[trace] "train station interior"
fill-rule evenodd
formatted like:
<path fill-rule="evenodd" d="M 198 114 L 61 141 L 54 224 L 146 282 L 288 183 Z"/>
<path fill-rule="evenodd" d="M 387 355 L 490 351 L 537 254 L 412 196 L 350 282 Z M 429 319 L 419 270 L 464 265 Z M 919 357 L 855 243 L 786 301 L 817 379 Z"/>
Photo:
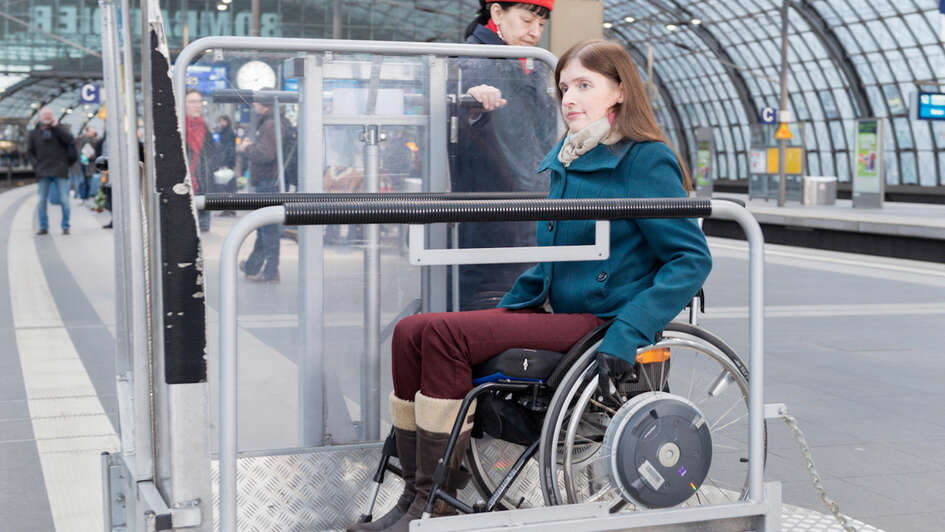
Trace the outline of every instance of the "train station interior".
<path fill-rule="evenodd" d="M 562 264 L 589 265 L 596 277 L 568 281 L 588 305 L 617 299 L 622 228 L 696 220 L 711 255 L 711 269 L 696 298 L 640 345 L 620 379 L 604 370 L 608 332 L 626 324 L 622 313 L 588 311 L 607 323 L 567 349 L 500 349 L 509 365 L 467 362 L 474 376 L 464 409 L 448 418 L 453 438 L 435 470 L 427 515 L 401 527 L 356 530 L 938 531 L 945 520 L 945 385 L 945 73 L 945 2 L 834 0 L 527 0 L 0 0 L 0 526 L 7 531 L 336 531 L 396 509 L 408 466 L 399 449 L 397 339 L 413 315 L 478 311 L 506 305 L 528 272 L 574 272 Z M 692 187 L 674 199 L 634 190 L 615 198 L 583 181 L 581 159 L 562 160 L 571 135 L 560 58 L 590 39 L 616 43 L 633 64 L 644 106 Z M 535 312 L 579 313 L 552 308 L 564 290 L 547 276 Z M 565 227 L 580 227 L 588 241 L 564 242 Z M 654 139 L 623 137 L 628 153 Z M 453 471 L 472 478 L 454 490 Z M 675 424 L 658 422 L 665 411 L 679 416 Z M 654 258 L 661 269 L 679 257 Z M 463 346 L 478 341 L 452 331 Z"/>

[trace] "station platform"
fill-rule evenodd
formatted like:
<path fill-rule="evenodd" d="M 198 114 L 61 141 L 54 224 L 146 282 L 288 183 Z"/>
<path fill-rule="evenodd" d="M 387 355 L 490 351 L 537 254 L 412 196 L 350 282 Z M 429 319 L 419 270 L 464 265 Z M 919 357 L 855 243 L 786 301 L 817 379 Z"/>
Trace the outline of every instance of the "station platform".
<path fill-rule="evenodd" d="M 804 430 L 826 489 L 859 531 L 936 531 L 945 520 L 945 502 L 939 489 L 945 479 L 945 422 L 940 414 L 945 408 L 945 327 L 945 264 L 771 245 L 766 253 L 766 402 L 784 402 Z M 114 262 L 111 232 L 100 227 L 110 219 L 107 213 L 95 213 L 72 199 L 72 232 L 67 237 L 59 231 L 59 206 L 50 206 L 50 235 L 35 236 L 35 185 L 0 192 L 0 435 L 0 529 L 22 531 L 102 531 L 99 453 L 118 449 L 114 359 L 115 343 Z M 240 308 L 241 346 L 244 337 L 268 348 L 264 358 L 241 360 L 240 388 L 273 388 L 269 402 L 241 405 L 240 448 L 278 439 L 289 447 L 297 436 L 294 423 L 280 423 L 275 408 L 289 420 L 295 387 L 284 380 L 296 362 L 289 354 L 296 320 L 289 302 L 297 288 L 297 248 L 294 242 L 282 239 L 281 283 L 261 285 L 241 281 L 240 291 L 260 296 L 252 309 Z M 747 352 L 747 246 L 741 241 L 710 237 L 715 266 L 706 286 L 706 313 L 700 322 L 730 343 L 738 352 Z M 775 419 L 768 424 L 768 457 L 765 478 L 782 482 L 783 530 L 841 530 L 820 502 L 808 478 L 803 457 L 787 426 Z M 208 322 L 215 321 L 218 298 L 215 271 L 223 238 L 236 219 L 213 215 L 211 230 L 203 235 L 207 277 Z M 343 306 L 342 285 L 326 287 L 325 298 Z M 902 220 L 938 217 L 927 224 L 945 223 L 945 216 L 914 211 Z M 829 219 L 831 211 L 805 208 L 804 220 Z M 214 338 L 210 336 L 211 397 L 215 397 Z M 779 215 L 771 207 L 751 204 L 758 217 Z M 346 257 L 346 248 L 328 245 L 324 252 Z M 241 256 L 249 253 L 251 242 L 245 243 Z M 355 395 L 350 415 L 358 411 Z"/>
<path fill-rule="evenodd" d="M 851 200 L 838 199 L 834 205 L 803 205 L 797 202 L 789 202 L 783 207 L 778 207 L 776 201 L 756 198 L 749 200 L 747 195 L 723 193 L 714 196 L 743 201 L 762 226 L 766 242 L 839 251 L 939 262 L 945 262 L 945 205 L 895 202 L 886 202 L 883 208 L 853 208 Z M 704 228 L 709 235 L 739 238 L 739 229 L 729 222 L 709 220 Z"/>

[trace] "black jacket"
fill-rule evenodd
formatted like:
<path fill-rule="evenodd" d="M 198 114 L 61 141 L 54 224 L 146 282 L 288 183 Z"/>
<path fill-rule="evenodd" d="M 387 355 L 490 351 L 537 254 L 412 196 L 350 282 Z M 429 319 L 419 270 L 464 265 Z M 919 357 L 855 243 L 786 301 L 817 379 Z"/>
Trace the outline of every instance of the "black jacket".
<path fill-rule="evenodd" d="M 255 132 L 252 142 L 244 152 L 249 162 L 250 180 L 254 186 L 271 186 L 278 181 L 278 169 L 275 136 L 275 123 L 273 119 L 273 109 L 270 109 L 258 118 Z"/>
<path fill-rule="evenodd" d="M 33 162 L 35 173 L 38 178 L 47 177 L 57 177 L 64 178 L 68 177 L 69 164 L 67 159 L 69 146 L 74 144 L 75 140 L 72 134 L 60 124 L 48 129 L 44 129 L 39 125 L 30 132 L 28 138 L 28 154 Z"/>
<path fill-rule="evenodd" d="M 230 126 L 226 126 L 218 132 L 219 137 L 218 144 L 218 161 L 216 165 L 219 168 L 226 167 L 232 169 L 236 167 L 236 146 L 235 142 L 236 136 L 233 130 Z"/>
<path fill-rule="evenodd" d="M 529 61 L 527 73 L 520 59 L 496 59 L 460 58 L 455 61 L 461 73 L 462 87 L 457 87 L 459 75 L 452 79 L 451 93 L 459 88 L 463 94 L 473 87 L 484 84 L 498 88 L 508 103 L 503 107 L 473 119 L 465 109 L 459 112 L 459 137 L 457 146 L 452 146 L 455 156 L 451 178 L 452 190 L 458 192 L 535 192 L 547 194 L 549 187 L 549 175 L 536 172 L 540 163 L 558 139 L 559 110 L 555 99 L 548 90 L 553 82 L 553 71 L 541 61 Z M 514 265 L 461 266 L 461 308 L 466 309 L 494 306 L 497 301 L 477 303 L 482 299 L 474 294 L 509 290 L 517 275 L 528 265 Z M 489 247 L 535 245 L 536 236 L 533 224 L 511 222 L 465 223 L 460 226 L 460 247 Z M 492 31 L 479 24 L 466 42 L 472 44 L 506 44 Z"/>

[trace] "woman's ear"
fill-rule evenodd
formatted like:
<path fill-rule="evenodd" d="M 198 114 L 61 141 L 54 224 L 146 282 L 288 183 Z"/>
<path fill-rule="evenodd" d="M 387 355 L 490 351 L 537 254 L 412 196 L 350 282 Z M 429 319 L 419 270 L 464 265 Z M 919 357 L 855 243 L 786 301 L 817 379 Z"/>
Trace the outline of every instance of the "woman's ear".
<path fill-rule="evenodd" d="M 504 14 L 504 11 L 501 6 L 497 3 L 491 3 L 489 8 L 490 10 L 490 16 L 493 21 L 497 24 L 499 23 L 501 19 Z"/>
<path fill-rule="evenodd" d="M 622 82 L 618 84 L 618 89 L 619 93 L 617 101 L 617 103 L 623 103 L 624 101 L 624 88 Z"/>

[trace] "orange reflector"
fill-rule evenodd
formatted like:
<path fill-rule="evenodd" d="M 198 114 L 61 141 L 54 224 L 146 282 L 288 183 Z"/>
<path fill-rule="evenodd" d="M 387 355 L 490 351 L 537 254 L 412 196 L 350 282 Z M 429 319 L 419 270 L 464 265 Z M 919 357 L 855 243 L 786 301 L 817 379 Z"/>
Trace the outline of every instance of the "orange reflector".
<path fill-rule="evenodd" d="M 670 359 L 670 348 L 660 348 L 658 349 L 650 350 L 637 355 L 636 362 L 642 364 L 657 363 L 664 362 Z"/>

